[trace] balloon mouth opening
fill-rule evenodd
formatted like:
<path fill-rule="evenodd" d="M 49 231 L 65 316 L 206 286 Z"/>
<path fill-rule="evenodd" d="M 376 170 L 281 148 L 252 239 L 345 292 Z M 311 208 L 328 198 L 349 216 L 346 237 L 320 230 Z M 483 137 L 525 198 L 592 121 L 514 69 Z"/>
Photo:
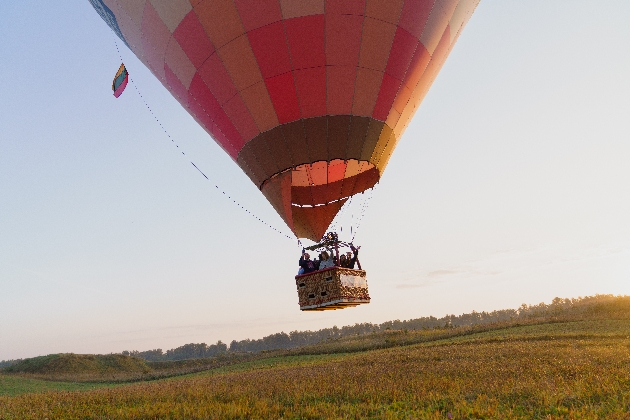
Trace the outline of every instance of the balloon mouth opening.
<path fill-rule="evenodd" d="M 264 183 L 261 189 L 265 190 L 268 183 L 277 183 L 282 179 L 285 183 L 290 185 L 291 207 L 319 207 L 345 200 L 349 197 L 373 187 L 378 180 L 379 174 L 376 166 L 368 161 L 335 159 L 331 161 L 320 161 L 310 164 L 303 164 L 278 173 L 273 176 Z"/>
<path fill-rule="evenodd" d="M 380 175 L 377 167 L 370 162 L 354 159 L 346 160 L 337 159 L 329 161 L 318 161 L 311 164 L 303 164 L 278 173 L 268 179 L 261 187 L 262 192 L 298 238 L 306 238 L 316 241 L 322 237 L 337 213 L 350 197 L 371 188 L 378 182 Z"/>
<path fill-rule="evenodd" d="M 317 186 L 335 182 L 358 175 L 374 168 L 372 163 L 365 161 L 359 161 L 355 159 L 346 160 L 336 159 L 329 162 L 325 161 L 321 161 L 310 164 L 299 165 L 291 170 L 292 178 L 292 186 L 296 187 L 313 186 Z"/>

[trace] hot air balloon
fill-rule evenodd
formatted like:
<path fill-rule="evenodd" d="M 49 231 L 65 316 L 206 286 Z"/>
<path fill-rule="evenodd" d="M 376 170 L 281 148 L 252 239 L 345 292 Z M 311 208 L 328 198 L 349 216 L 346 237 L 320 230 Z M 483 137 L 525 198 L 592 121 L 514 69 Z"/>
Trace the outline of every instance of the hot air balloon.
<path fill-rule="evenodd" d="M 303 255 L 300 261 L 301 270 L 295 278 L 298 295 L 298 303 L 302 311 L 319 311 L 343 309 L 370 303 L 370 299 L 365 271 L 361 269 L 361 265 L 358 259 L 358 249 L 351 244 L 339 241 L 337 233 L 328 232 L 319 244 L 303 249 Z M 330 254 L 330 261 L 326 259 L 319 261 L 319 266 L 313 271 L 309 272 L 305 271 L 308 266 L 304 261 L 307 250 L 321 250 Z M 339 253 L 341 247 L 351 248 L 352 252 L 348 252 L 348 258 L 344 261 L 345 255 Z M 355 262 L 358 266 L 358 271 L 355 267 Z M 327 261 L 331 264 L 322 264 Z"/>
<path fill-rule="evenodd" d="M 370 189 L 379 181 L 397 143 L 442 66 L 479 0 L 89 0 L 106 23 L 252 180 L 297 237 L 319 241 L 337 213 L 350 197 Z"/>

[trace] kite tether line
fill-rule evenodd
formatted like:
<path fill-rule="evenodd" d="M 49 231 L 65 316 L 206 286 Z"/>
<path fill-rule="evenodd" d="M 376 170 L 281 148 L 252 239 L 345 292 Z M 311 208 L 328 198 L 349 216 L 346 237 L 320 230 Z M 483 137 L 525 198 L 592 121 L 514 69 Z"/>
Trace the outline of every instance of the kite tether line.
<path fill-rule="evenodd" d="M 233 198 L 217 185 L 203 172 L 199 168 L 191 159 L 190 162 L 195 169 L 207 180 L 213 184 L 216 189 L 244 211 L 263 224 L 276 232 L 293 241 L 296 239 L 277 229 L 262 219 L 257 216 L 242 205 Z M 155 114 L 147 102 L 129 74 L 129 81 L 134 87 L 134 88 L 153 117 L 166 135 L 177 148 L 180 148 Z M 116 35 L 112 32 L 117 52 L 121 61 L 123 61 L 121 52 L 120 51 L 115 37 Z M 186 157 L 186 153 L 180 149 L 182 155 Z M 298 246 L 300 243 L 299 238 L 298 240 Z"/>

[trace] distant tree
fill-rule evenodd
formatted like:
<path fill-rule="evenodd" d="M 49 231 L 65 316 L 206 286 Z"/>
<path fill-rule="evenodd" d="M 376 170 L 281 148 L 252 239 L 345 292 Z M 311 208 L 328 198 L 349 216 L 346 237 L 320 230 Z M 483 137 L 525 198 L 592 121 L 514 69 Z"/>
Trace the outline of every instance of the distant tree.
<path fill-rule="evenodd" d="M 4 360 L 0 361 L 0 369 L 2 369 L 13 365 L 18 363 L 22 361 L 24 359 L 12 359 L 10 360 Z"/>
<path fill-rule="evenodd" d="M 459 315 L 447 315 L 441 318 L 431 316 L 407 320 L 399 320 L 387 321 L 380 324 L 364 323 L 340 327 L 335 326 L 314 331 L 292 331 L 288 334 L 284 332 L 272 334 L 259 339 L 234 340 L 228 345 L 220 341 L 209 346 L 204 343 L 196 344 L 192 343 L 163 352 L 159 349 L 141 352 L 135 351 L 122 353 L 152 361 L 165 360 L 178 360 L 211 357 L 227 352 L 238 353 L 257 352 L 281 349 L 287 349 L 316 344 L 324 341 L 348 336 L 375 333 L 387 330 L 400 331 L 461 327 L 503 322 L 519 319 L 527 320 L 539 317 L 558 316 L 567 311 L 588 311 L 593 314 L 598 311 L 609 310 L 611 301 L 621 306 L 628 304 L 628 297 L 608 295 L 597 295 L 595 296 L 573 299 L 554 298 L 550 305 L 543 303 L 532 305 L 523 304 L 517 309 L 508 309 L 489 312 L 473 312 Z M 605 309 L 603 303 L 607 304 Z"/>

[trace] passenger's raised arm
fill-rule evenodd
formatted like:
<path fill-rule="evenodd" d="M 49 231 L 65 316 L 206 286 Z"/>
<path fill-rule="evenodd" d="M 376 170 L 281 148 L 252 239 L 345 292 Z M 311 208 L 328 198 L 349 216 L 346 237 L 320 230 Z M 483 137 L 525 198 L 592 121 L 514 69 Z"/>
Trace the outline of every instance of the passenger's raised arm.
<path fill-rule="evenodd" d="M 308 253 L 304 252 L 303 253 L 299 261 L 299 264 L 301 268 L 301 273 L 299 271 L 299 274 L 304 274 L 310 273 L 317 270 L 317 265 L 315 261 L 310 260 L 310 256 Z M 305 251 L 304 248 L 303 251 Z"/>

